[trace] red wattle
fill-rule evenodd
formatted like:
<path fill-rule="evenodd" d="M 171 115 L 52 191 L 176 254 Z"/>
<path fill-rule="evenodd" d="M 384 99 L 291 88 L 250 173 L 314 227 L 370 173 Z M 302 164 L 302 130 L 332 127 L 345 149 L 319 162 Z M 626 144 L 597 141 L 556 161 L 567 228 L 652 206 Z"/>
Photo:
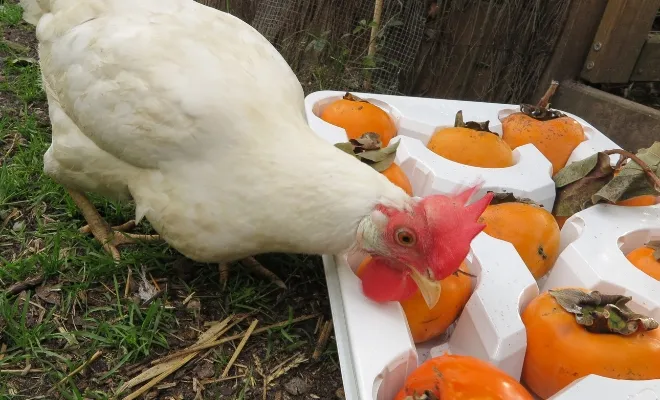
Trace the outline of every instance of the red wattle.
<path fill-rule="evenodd" d="M 399 301 L 406 300 L 416 292 L 417 288 L 415 283 L 406 271 L 394 268 L 384 263 L 378 261 L 378 259 L 372 259 L 364 268 L 360 275 L 361 275 L 362 286 L 365 296 L 376 302 Z"/>

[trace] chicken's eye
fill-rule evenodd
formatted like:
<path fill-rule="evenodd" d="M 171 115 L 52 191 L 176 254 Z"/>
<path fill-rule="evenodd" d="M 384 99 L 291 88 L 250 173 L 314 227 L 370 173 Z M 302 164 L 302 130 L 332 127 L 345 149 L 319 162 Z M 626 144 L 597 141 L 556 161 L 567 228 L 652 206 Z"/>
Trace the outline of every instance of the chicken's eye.
<path fill-rule="evenodd" d="M 416 243 L 416 238 L 414 234 L 415 233 L 413 233 L 407 229 L 398 229 L 396 232 L 395 237 L 398 244 L 400 245 L 409 247 L 412 246 Z"/>

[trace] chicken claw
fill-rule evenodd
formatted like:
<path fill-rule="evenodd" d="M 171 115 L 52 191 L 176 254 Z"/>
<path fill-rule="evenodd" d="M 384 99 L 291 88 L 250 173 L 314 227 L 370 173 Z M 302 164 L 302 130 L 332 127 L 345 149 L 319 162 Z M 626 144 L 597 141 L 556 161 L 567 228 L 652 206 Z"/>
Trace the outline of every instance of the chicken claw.
<path fill-rule="evenodd" d="M 282 289 L 287 289 L 286 284 L 275 274 L 261 265 L 254 257 L 248 257 L 240 260 L 241 265 L 248 268 L 252 272 L 265 278 L 273 282 L 274 284 Z M 229 275 L 229 264 L 225 263 L 219 264 L 220 283 L 223 291 L 226 289 Z"/>
<path fill-rule="evenodd" d="M 83 193 L 75 190 L 67 189 L 69 194 L 80 210 L 88 224 L 80 229 L 80 233 L 92 233 L 95 239 L 102 244 L 104 249 L 112 256 L 115 261 L 119 261 L 121 257 L 119 252 L 118 247 L 122 245 L 135 243 L 138 241 L 153 241 L 162 240 L 159 235 L 130 234 L 125 232 L 135 227 L 135 221 L 132 220 L 119 226 L 111 228 L 98 212 L 95 207 Z M 116 235 L 117 231 L 122 234 Z"/>

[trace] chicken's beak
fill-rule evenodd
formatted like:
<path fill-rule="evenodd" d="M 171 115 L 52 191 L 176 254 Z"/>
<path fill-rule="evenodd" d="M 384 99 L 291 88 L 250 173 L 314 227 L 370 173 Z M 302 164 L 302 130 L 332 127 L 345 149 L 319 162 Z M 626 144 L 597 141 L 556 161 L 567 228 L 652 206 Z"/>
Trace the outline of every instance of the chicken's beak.
<path fill-rule="evenodd" d="M 418 271 L 414 267 L 409 267 L 411 272 L 410 276 L 414 281 L 418 287 L 429 309 L 431 309 L 436 305 L 439 300 L 441 293 L 441 286 L 440 282 L 431 279 Z"/>

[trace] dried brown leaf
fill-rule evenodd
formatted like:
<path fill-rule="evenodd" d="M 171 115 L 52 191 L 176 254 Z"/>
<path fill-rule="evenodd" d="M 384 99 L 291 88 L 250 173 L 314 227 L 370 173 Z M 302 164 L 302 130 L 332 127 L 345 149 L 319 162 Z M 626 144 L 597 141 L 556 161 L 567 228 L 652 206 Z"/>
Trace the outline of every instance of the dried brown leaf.
<path fill-rule="evenodd" d="M 382 142 L 379 135 L 374 132 L 365 132 L 360 138 L 356 139 L 350 139 L 349 142 L 357 148 L 364 150 L 377 150 L 382 148 Z"/>
<path fill-rule="evenodd" d="M 20 282 L 18 282 L 12 285 L 6 290 L 6 294 L 11 296 L 22 293 L 26 290 L 32 289 L 43 282 L 44 278 L 41 274 L 38 276 L 32 277 Z"/>
<path fill-rule="evenodd" d="M 580 289 L 562 289 L 550 290 L 549 293 L 564 310 L 575 315 L 576 321 L 588 331 L 593 333 L 629 335 L 640 330 L 650 330 L 657 329 L 659 325 L 654 319 L 634 312 L 626 305 L 632 298 L 628 296 L 603 294 L 597 291 L 586 293 Z"/>
<path fill-rule="evenodd" d="M 655 187 L 655 183 L 649 177 L 648 173 L 634 160 L 630 159 L 614 178 L 593 195 L 593 202 L 606 201 L 612 203 L 643 195 L 656 195 L 660 194 L 660 188 Z M 660 142 L 656 142 L 648 148 L 640 149 L 636 155 L 650 170 L 656 177 L 660 176 Z"/>
<path fill-rule="evenodd" d="M 396 151 L 398 148 L 399 142 L 392 143 L 384 148 L 375 148 L 377 141 L 369 135 L 378 135 L 371 133 L 365 133 L 360 139 L 347 142 L 337 143 L 334 145 L 341 150 L 356 157 L 361 161 L 369 165 L 377 171 L 382 172 L 391 166 L 395 159 L 396 155 Z M 380 143 L 379 137 L 377 142 Z"/>
<path fill-rule="evenodd" d="M 464 121 L 462 110 L 460 110 L 456 113 L 455 118 L 454 127 L 466 128 L 481 132 L 485 132 L 497 134 L 489 130 L 489 120 L 482 122 L 471 121 L 465 122 Z"/>
<path fill-rule="evenodd" d="M 588 158 L 568 165 L 557 173 L 554 178 L 557 189 L 557 194 L 554 207 L 553 214 L 557 216 L 570 216 L 594 204 L 592 196 L 612 179 L 614 170 L 611 166 L 609 156 L 600 152 Z"/>
<path fill-rule="evenodd" d="M 35 290 L 37 296 L 42 300 L 50 304 L 55 305 L 60 305 L 61 301 L 61 296 L 59 286 L 53 285 L 44 285 L 40 286 L 37 286 Z"/>
<path fill-rule="evenodd" d="M 516 197 L 513 193 L 507 192 L 496 192 L 488 191 L 488 193 L 494 193 L 494 196 L 490 204 L 491 205 L 501 204 L 515 202 L 533 205 L 541 207 L 536 202 L 528 198 L 522 198 Z"/>
<path fill-rule="evenodd" d="M 653 257 L 658 261 L 660 261 L 660 240 L 656 241 L 651 241 L 645 244 L 645 246 L 650 248 L 654 250 Z"/>

